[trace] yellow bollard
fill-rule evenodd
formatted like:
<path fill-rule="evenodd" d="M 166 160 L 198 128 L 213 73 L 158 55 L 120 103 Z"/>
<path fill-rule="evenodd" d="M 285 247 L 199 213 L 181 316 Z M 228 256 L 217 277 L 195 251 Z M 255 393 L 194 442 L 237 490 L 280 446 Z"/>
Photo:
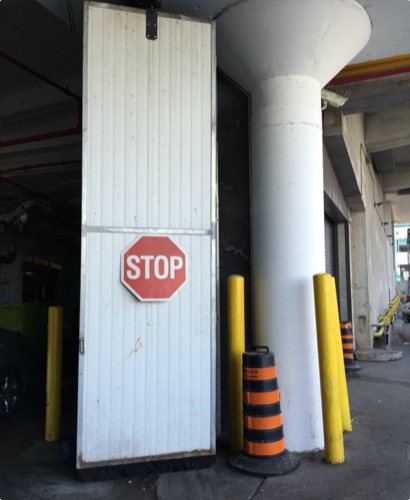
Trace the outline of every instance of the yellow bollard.
<path fill-rule="evenodd" d="M 229 394 L 229 425 L 230 447 L 230 452 L 241 452 L 243 447 L 243 431 L 242 408 L 242 357 L 245 347 L 244 278 L 236 274 L 228 277 L 227 287 L 228 293 L 228 372 Z"/>
<path fill-rule="evenodd" d="M 55 441 L 60 438 L 61 428 L 61 403 L 62 381 L 62 355 L 63 333 L 63 307 L 49 307 L 48 312 L 48 336 L 47 359 L 46 392 L 46 414 L 45 437 L 45 441 Z"/>
<path fill-rule="evenodd" d="M 331 276 L 328 274 L 318 274 L 313 277 L 314 285 L 315 305 L 319 360 L 322 402 L 323 420 L 325 448 L 325 453 L 324 458 L 327 463 L 334 464 L 344 463 L 344 449 L 342 425 L 340 406 L 338 367 L 335 335 L 340 333 L 339 329 L 335 333 L 332 302 L 332 287 Z"/>
<path fill-rule="evenodd" d="M 337 301 L 336 286 L 334 277 L 332 277 L 332 296 L 334 324 L 335 331 L 340 333 L 335 335 L 338 366 L 339 389 L 341 414 L 342 422 L 342 431 L 351 432 L 352 428 L 349 403 L 347 386 L 345 368 L 344 362 L 342 341 L 340 331 L 340 321 Z"/>

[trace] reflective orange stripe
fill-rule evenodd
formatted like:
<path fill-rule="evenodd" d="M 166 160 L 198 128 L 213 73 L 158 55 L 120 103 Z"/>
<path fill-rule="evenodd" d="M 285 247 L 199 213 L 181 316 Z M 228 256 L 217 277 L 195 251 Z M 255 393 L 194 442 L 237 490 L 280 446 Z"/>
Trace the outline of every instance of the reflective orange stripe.
<path fill-rule="evenodd" d="M 264 392 L 257 393 L 255 392 L 243 391 L 243 402 L 247 404 L 256 404 L 254 405 L 263 404 L 261 405 L 268 404 L 273 404 L 279 402 L 280 399 L 279 390 L 274 390 L 276 391 Z"/>
<path fill-rule="evenodd" d="M 353 343 L 345 343 L 342 345 L 343 349 L 353 349 L 354 345 Z"/>
<path fill-rule="evenodd" d="M 264 368 L 255 368 L 243 367 L 243 378 L 247 380 L 268 380 L 276 377 L 276 366 L 272 366 Z"/>
<path fill-rule="evenodd" d="M 341 323 L 340 326 L 341 329 L 351 329 L 352 327 L 352 323 L 348 322 L 350 323 Z"/>
<path fill-rule="evenodd" d="M 352 353 L 344 353 L 344 359 L 354 359 L 354 357 Z"/>
<path fill-rule="evenodd" d="M 285 447 L 284 438 L 274 442 L 264 443 L 260 443 L 248 441 L 244 438 L 244 451 L 250 455 L 265 456 L 277 455 L 285 451 Z"/>
<path fill-rule="evenodd" d="M 282 421 L 282 413 L 274 416 L 262 417 L 254 417 L 243 415 L 243 423 L 244 427 L 251 429 L 260 430 L 265 430 L 274 429 L 281 426 L 283 422 Z"/>

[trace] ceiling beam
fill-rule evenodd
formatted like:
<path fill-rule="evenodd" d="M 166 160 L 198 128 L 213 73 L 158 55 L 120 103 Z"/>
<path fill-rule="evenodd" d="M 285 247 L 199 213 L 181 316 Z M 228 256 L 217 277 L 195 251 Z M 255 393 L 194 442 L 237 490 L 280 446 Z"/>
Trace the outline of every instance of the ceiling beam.
<path fill-rule="evenodd" d="M 406 189 L 410 189 L 410 168 L 409 170 L 400 172 L 396 171 L 392 172 L 384 173 L 380 175 L 383 191 L 384 193 L 393 192 L 397 192 Z"/>
<path fill-rule="evenodd" d="M 410 144 L 410 106 L 402 106 L 381 111 L 377 113 L 365 116 L 365 142 L 367 151 L 371 153 L 399 147 L 405 146 Z"/>

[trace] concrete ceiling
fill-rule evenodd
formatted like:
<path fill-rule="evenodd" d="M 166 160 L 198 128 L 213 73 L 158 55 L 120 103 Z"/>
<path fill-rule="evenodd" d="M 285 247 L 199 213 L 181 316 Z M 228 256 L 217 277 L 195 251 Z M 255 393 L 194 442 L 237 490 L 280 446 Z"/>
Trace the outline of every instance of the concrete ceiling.
<path fill-rule="evenodd" d="M 18 204 L 30 202 L 30 210 L 36 210 L 36 215 L 43 218 L 45 229 L 58 222 L 60 230 L 52 230 L 55 239 L 79 234 L 81 186 L 81 117 L 79 111 L 82 89 L 82 0 L 0 0 L 0 225 L 12 226 L 12 215 Z M 364 80 L 350 81 L 342 86 L 350 91 L 350 96 L 342 111 L 346 113 L 364 112 L 366 127 L 366 145 L 383 185 L 384 192 L 394 198 L 393 210 L 397 221 L 410 223 L 410 72 L 400 72 L 381 77 L 377 74 Z M 410 2 L 402 0 L 360 0 L 370 17 L 372 24 L 372 36 L 367 46 L 351 63 L 357 63 L 410 54 Z M 238 0 L 162 0 L 162 10 L 197 17 L 215 18 Z M 134 6 L 139 2 L 132 0 L 111 0 L 112 4 Z M 32 230 L 40 231 L 41 223 L 33 224 Z"/>

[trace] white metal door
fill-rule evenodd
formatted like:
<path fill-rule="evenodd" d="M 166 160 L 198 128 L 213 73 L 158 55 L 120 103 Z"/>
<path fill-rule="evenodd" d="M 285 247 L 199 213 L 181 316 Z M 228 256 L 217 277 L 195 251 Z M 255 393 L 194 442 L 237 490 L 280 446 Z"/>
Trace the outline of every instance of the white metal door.
<path fill-rule="evenodd" d="M 145 11 L 86 1 L 85 13 L 82 264 L 77 468 L 209 454 L 215 451 L 216 219 L 215 142 L 215 63 L 213 22 L 158 14 L 158 40 L 147 40 Z M 140 235 L 167 235 L 186 254 L 187 281 L 167 302 L 140 302 L 120 281 L 120 256 L 123 249 Z"/>

